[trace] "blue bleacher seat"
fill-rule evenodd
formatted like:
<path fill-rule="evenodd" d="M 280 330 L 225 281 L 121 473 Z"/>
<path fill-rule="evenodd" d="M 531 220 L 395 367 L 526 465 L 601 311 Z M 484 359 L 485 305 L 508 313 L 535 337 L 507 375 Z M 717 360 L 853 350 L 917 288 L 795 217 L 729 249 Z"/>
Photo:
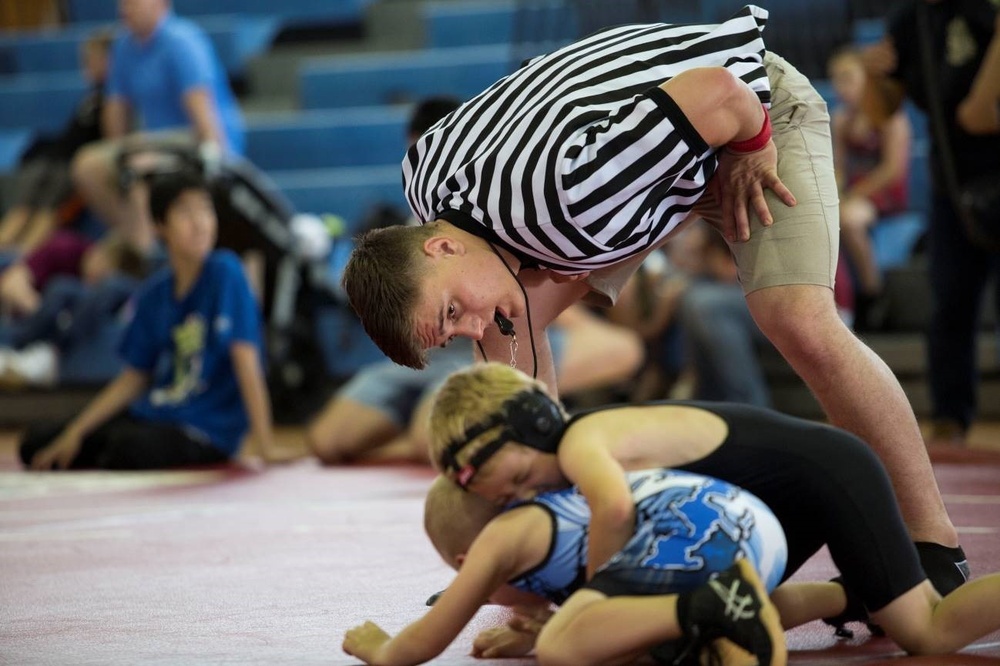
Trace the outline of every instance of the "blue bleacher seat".
<path fill-rule="evenodd" d="M 266 171 L 294 169 L 315 169 L 350 166 L 399 165 L 405 152 L 408 111 L 404 108 L 369 107 L 332 112 L 326 111 L 288 113 L 254 117 L 247 122 L 247 156 L 255 165 Z"/>
<path fill-rule="evenodd" d="M 365 7 L 374 0 L 173 0 L 173 7 L 177 14 L 183 16 L 194 16 L 220 14 L 233 14 L 277 17 L 284 20 L 309 19 L 323 19 L 331 21 L 357 22 L 363 19 Z M 68 0 L 69 17 L 75 22 L 112 21 L 117 19 L 117 3 L 111 0 Z"/>
<path fill-rule="evenodd" d="M 498 2 L 436 2 L 428 3 L 424 5 L 427 45 L 431 48 L 445 48 L 465 46 L 506 44 L 510 42 L 514 36 L 516 4 L 511 0 L 502 0 Z"/>
<path fill-rule="evenodd" d="M 884 19 L 860 19 L 853 22 L 852 33 L 852 39 L 853 43 L 859 46 L 863 46 L 875 43 L 881 40 L 885 32 L 885 23 Z"/>
<path fill-rule="evenodd" d="M 909 211 L 878 219 L 878 223 L 871 228 L 870 236 L 876 264 L 883 272 L 906 265 L 912 257 L 915 245 L 927 228 L 927 221 L 923 214 L 916 212 Z"/>
<path fill-rule="evenodd" d="M 87 92 L 87 85 L 80 75 L 72 74 L 54 74 L 52 75 L 25 77 L 6 77 L 0 88 L 0 128 L 25 128 L 38 131 L 49 132 L 58 130 L 65 126 L 77 104 Z"/>
<path fill-rule="evenodd" d="M 363 55 L 342 57 L 335 60 L 321 59 L 309 60 L 300 71 L 301 108 L 312 109 L 377 105 L 398 102 L 410 102 L 429 95 L 452 95 L 465 100 L 479 93 L 511 71 L 511 55 L 509 46 L 488 46 L 428 50 L 416 53 Z"/>
<path fill-rule="evenodd" d="M 319 214 L 330 213 L 340 216 L 347 223 L 352 234 L 357 230 L 364 217 L 378 204 L 389 204 L 397 206 L 404 212 L 409 210 L 402 189 L 401 170 L 399 164 L 390 166 L 286 171 L 273 171 L 267 174 L 299 211 Z"/>
<path fill-rule="evenodd" d="M 9 73 L 19 74 L 60 73 L 77 72 L 79 68 L 81 45 L 92 32 L 103 24 L 95 23 L 83 25 L 74 25 L 55 31 L 27 31 L 0 37 L 0 51 L 8 53 L 6 66 L 11 68 Z M 242 75 L 249 59 L 267 49 L 279 28 L 278 19 L 260 16 L 227 15 L 223 16 L 202 16 L 194 19 L 206 32 L 227 73 L 233 77 Z"/>
<path fill-rule="evenodd" d="M 904 266 L 912 257 L 916 243 L 927 230 L 930 211 L 930 186 L 929 142 L 926 138 L 915 140 L 912 147 L 909 180 L 910 211 L 883 217 L 871 228 L 871 240 L 876 263 L 882 271 Z"/>
<path fill-rule="evenodd" d="M 32 138 L 33 132 L 28 129 L 0 129 L 0 174 L 9 172 L 15 169 L 23 152 L 27 147 Z"/>

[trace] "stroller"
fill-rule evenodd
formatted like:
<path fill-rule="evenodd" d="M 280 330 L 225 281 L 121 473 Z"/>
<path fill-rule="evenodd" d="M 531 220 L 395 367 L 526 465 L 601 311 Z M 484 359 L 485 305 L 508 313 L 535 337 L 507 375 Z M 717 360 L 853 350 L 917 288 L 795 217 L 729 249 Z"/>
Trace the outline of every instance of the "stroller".
<path fill-rule="evenodd" d="M 297 214 L 292 204 L 265 175 L 246 159 L 221 157 L 188 145 L 157 144 L 137 144 L 123 149 L 118 158 L 118 188 L 124 196 L 138 180 L 145 180 L 165 171 L 188 169 L 200 174 L 209 185 L 219 220 L 217 246 L 230 249 L 242 256 L 257 256 L 262 262 L 262 305 L 266 327 L 268 382 L 277 422 L 297 422 L 320 406 L 331 389 L 362 366 L 383 357 L 367 337 L 339 285 L 339 271 L 349 249 L 350 239 L 334 230 L 316 229 L 322 223 L 317 217 Z"/>

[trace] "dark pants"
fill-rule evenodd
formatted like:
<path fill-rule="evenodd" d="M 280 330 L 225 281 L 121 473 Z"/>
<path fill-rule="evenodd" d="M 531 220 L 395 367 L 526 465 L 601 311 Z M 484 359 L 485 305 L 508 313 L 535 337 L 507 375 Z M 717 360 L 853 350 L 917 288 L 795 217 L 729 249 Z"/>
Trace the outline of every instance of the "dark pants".
<path fill-rule="evenodd" d="M 70 469 L 146 470 L 219 463 L 227 459 L 226 455 L 208 443 L 193 437 L 180 427 L 136 419 L 127 413 L 119 415 L 84 437 L 79 453 L 70 465 Z M 21 440 L 19 452 L 22 463 L 27 467 L 37 452 L 46 447 L 61 433 L 67 423 L 53 424 L 31 425 Z"/>
<path fill-rule="evenodd" d="M 138 283 L 135 279 L 122 276 L 112 276 L 96 285 L 87 287 L 78 277 L 59 276 L 52 279 L 44 290 L 40 307 L 35 313 L 27 317 L 17 319 L 0 328 L 0 345 L 22 348 L 37 342 L 52 342 L 62 350 L 72 346 L 76 340 L 94 335 L 103 322 L 111 320 L 137 287 Z"/>
<path fill-rule="evenodd" d="M 991 275 L 1000 275 L 1000 254 L 991 254 L 979 248 L 968 239 L 949 199 L 935 194 L 930 222 L 929 247 L 930 254 L 929 275 L 933 298 L 933 309 L 928 335 L 929 378 L 934 417 L 956 421 L 967 429 L 976 416 L 976 392 L 978 380 L 976 336 L 980 326 L 984 290 Z M 994 305 L 1000 310 L 1000 288 Z"/>

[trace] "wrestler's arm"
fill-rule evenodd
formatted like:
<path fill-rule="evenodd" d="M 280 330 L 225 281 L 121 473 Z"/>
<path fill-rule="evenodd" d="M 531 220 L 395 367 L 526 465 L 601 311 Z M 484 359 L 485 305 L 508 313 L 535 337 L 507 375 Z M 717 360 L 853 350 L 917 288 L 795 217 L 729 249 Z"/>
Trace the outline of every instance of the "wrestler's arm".
<path fill-rule="evenodd" d="M 395 636 L 391 636 L 374 623 L 369 621 L 348 631 L 343 642 L 343 650 L 369 664 L 400 666 L 423 663 L 436 657 L 450 645 L 490 596 L 508 581 L 534 566 L 544 558 L 550 537 L 544 522 L 547 518 L 543 511 L 512 510 L 490 521 L 473 543 L 455 579 L 422 617 L 408 625 Z"/>
<path fill-rule="evenodd" d="M 560 443 L 558 454 L 559 465 L 566 478 L 576 485 L 586 499 L 591 511 L 591 519 L 588 537 L 587 580 L 591 578 L 597 569 L 623 548 L 633 533 L 635 510 L 630 488 L 621 465 L 612 452 L 608 439 L 591 432 L 579 431 L 576 437 L 568 439 L 564 437 Z"/>

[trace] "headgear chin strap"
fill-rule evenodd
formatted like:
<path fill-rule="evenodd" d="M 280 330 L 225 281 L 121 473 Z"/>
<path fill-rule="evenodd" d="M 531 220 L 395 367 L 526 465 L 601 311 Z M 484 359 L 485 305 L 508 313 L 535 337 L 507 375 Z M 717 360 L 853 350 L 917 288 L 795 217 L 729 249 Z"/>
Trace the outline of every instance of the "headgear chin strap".
<path fill-rule="evenodd" d="M 440 456 L 443 470 L 455 472 L 455 480 L 462 489 L 466 489 L 480 468 L 508 441 L 515 441 L 545 453 L 556 453 L 565 427 L 565 421 L 558 404 L 541 390 L 535 388 L 516 394 L 503 403 L 499 411 L 484 421 L 467 428 L 463 436 L 449 443 Z M 496 437 L 488 442 L 472 456 L 466 464 L 458 465 L 457 454 L 472 441 L 489 430 L 500 425 L 504 426 Z"/>

